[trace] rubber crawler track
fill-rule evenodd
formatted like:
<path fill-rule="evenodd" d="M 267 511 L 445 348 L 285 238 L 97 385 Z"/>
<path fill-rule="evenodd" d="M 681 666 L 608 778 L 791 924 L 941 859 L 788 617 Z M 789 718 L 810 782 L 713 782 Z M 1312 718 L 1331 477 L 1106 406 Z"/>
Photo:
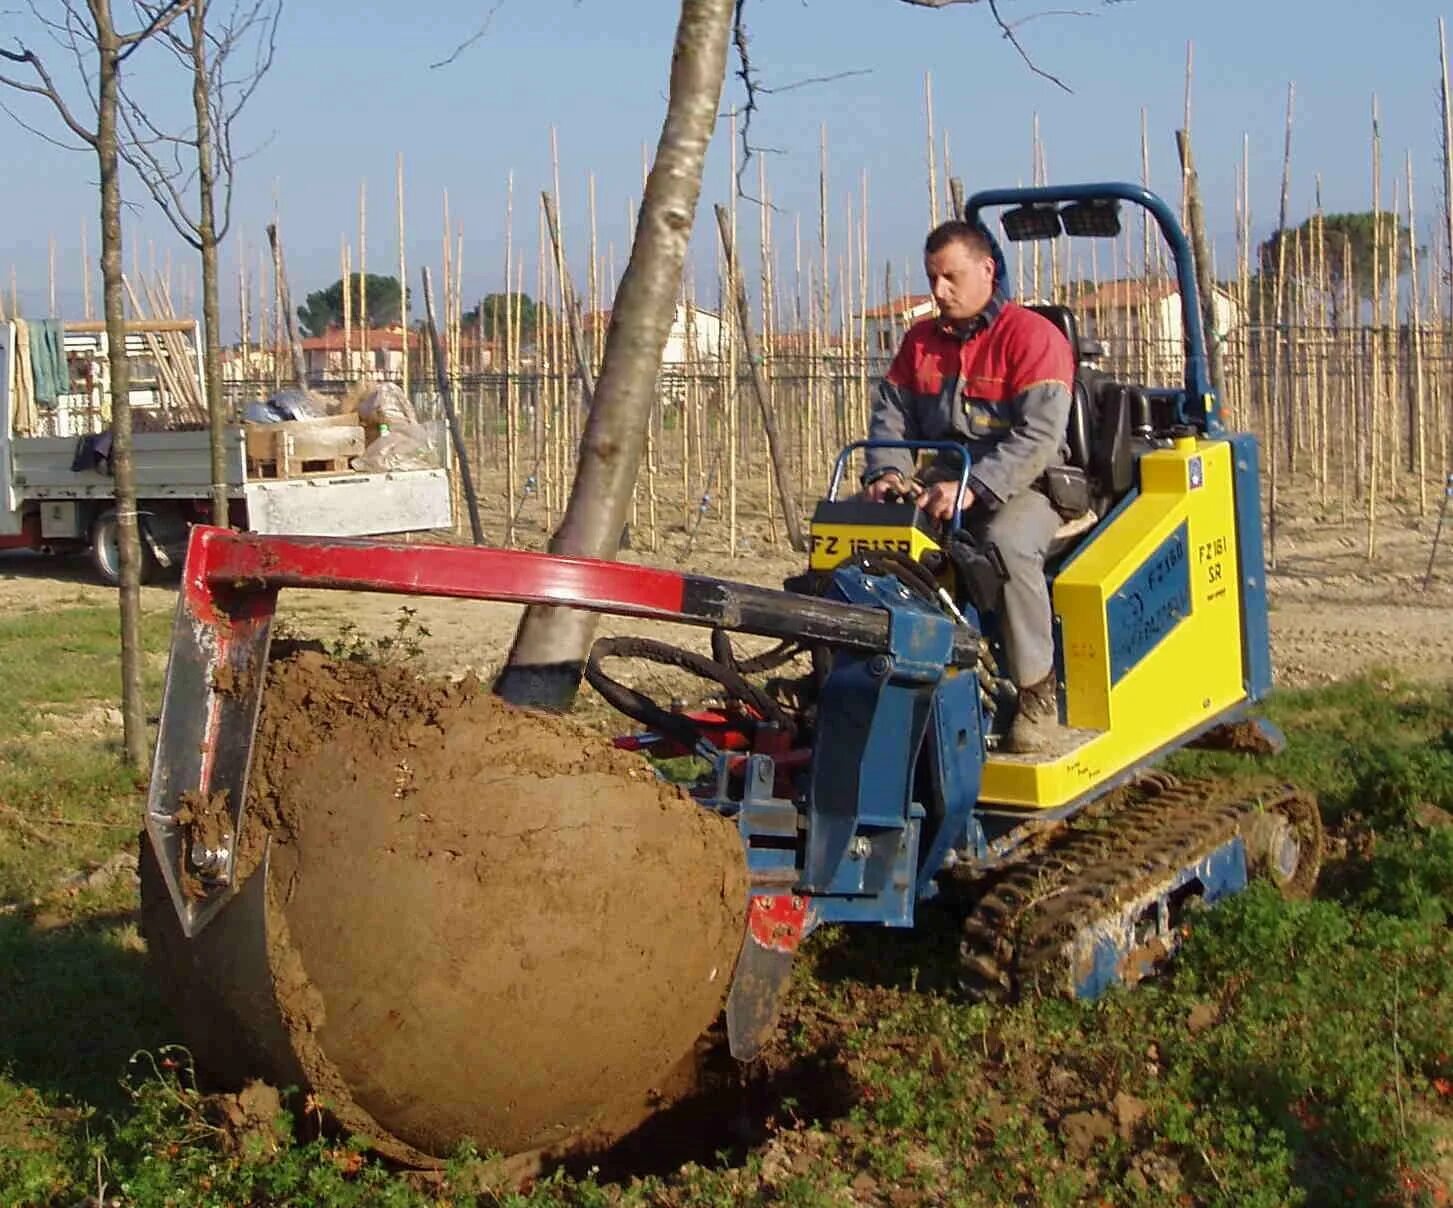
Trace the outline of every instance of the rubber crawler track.
<path fill-rule="evenodd" d="M 1275 782 L 1248 785 L 1205 780 L 1182 782 L 1160 772 L 1154 777 L 1091 807 L 1025 858 L 1015 862 L 984 887 L 964 921 L 961 944 L 962 980 L 969 996 L 988 1001 L 1011 1001 L 1028 993 L 1068 995 L 1072 981 L 1068 967 L 1068 942 L 1074 935 L 1235 837 L 1266 811 L 1283 816 L 1300 841 L 1301 857 L 1295 875 L 1280 886 L 1290 897 L 1309 894 L 1320 868 L 1322 833 L 1316 799 L 1290 786 Z M 1253 874 L 1273 875 L 1253 858 Z"/>

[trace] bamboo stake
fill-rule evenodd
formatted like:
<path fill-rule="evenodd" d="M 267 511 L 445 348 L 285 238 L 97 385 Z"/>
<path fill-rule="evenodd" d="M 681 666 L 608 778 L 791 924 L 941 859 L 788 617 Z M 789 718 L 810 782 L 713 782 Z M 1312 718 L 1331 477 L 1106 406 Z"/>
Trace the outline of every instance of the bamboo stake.
<path fill-rule="evenodd" d="M 434 301 L 428 265 L 421 268 L 426 319 L 433 355 L 437 382 L 459 468 L 459 473 L 468 509 L 472 537 L 474 545 L 484 545 L 484 537 L 472 474 L 454 401 L 450 368 L 436 320 Z"/>
<path fill-rule="evenodd" d="M 728 534 L 729 557 L 734 560 L 738 553 L 737 521 L 738 517 L 737 463 L 738 447 L 738 337 L 734 330 L 735 322 L 724 298 L 717 308 L 726 341 L 726 411 Z M 736 259 L 737 193 L 735 186 L 737 171 L 737 114 L 733 107 L 729 117 L 730 140 L 729 145 L 730 178 L 729 207 L 729 229 L 723 242 L 722 252 L 725 263 L 725 280 L 722 284 L 722 294 L 730 288 L 725 282 L 737 282 L 740 278 Z"/>
<path fill-rule="evenodd" d="M 691 470 L 693 412 L 698 388 L 697 378 L 695 313 L 693 280 L 694 273 L 683 274 L 682 289 L 685 315 L 684 386 L 680 406 L 682 530 L 690 532 L 693 509 L 690 486 Z"/>
<path fill-rule="evenodd" d="M 1194 53 L 1193 42 L 1188 40 L 1186 46 L 1186 53 L 1184 75 L 1183 124 L 1188 137 L 1192 127 L 1192 109 Z M 1188 228 L 1190 224 L 1190 204 L 1188 189 L 1191 170 L 1184 162 L 1182 168 L 1182 179 L 1181 220 L 1183 228 Z"/>
<path fill-rule="evenodd" d="M 1348 321 L 1347 356 L 1352 368 L 1350 414 L 1353 450 L 1352 460 L 1353 492 L 1360 499 L 1365 488 L 1364 442 L 1365 436 L 1365 370 L 1359 301 L 1352 276 L 1353 263 L 1351 254 L 1350 241 L 1343 240 L 1344 313 Z M 1347 522 L 1347 492 L 1343 494 L 1343 523 Z"/>
<path fill-rule="evenodd" d="M 1417 226 L 1412 155 L 1409 150 L 1406 155 L 1406 187 L 1411 248 L 1409 293 L 1411 310 L 1412 406 L 1412 466 L 1417 478 L 1419 517 L 1427 515 L 1427 466 L 1426 462 L 1424 353 L 1420 288 L 1416 239 Z"/>
<path fill-rule="evenodd" d="M 774 301 L 773 284 L 771 203 L 766 174 L 766 157 L 758 155 L 760 309 L 761 313 L 761 344 L 755 355 L 750 353 L 755 377 L 760 376 L 766 383 L 766 406 L 770 414 L 775 405 L 776 394 L 772 364 L 774 331 L 773 324 Z M 773 546 L 777 545 L 776 495 L 771 488 L 770 476 L 776 474 L 780 480 L 785 473 L 790 490 L 790 457 L 786 447 L 773 450 L 774 434 L 764 425 L 764 440 L 767 452 L 765 466 L 769 479 L 765 493 L 767 504 L 767 540 Z M 750 329 L 750 321 L 744 319 L 744 324 Z"/>
<path fill-rule="evenodd" d="M 1279 346 L 1275 355 L 1270 403 L 1267 409 L 1267 446 L 1269 469 L 1268 568 L 1276 569 L 1279 490 L 1278 457 L 1278 415 L 1281 408 L 1279 395 L 1282 357 Z M 1294 84 L 1288 85 L 1283 167 L 1277 241 L 1277 273 L 1275 285 L 1275 308 L 1278 342 L 1286 338 L 1283 312 L 1286 253 L 1286 228 L 1289 200 L 1291 153 L 1294 106 Z"/>
<path fill-rule="evenodd" d="M 930 229 L 939 226 L 939 216 L 933 108 L 931 73 L 926 72 L 924 80 L 926 127 L 927 167 Z"/>
<path fill-rule="evenodd" d="M 1430 275 L 1428 294 L 1431 305 L 1430 325 L 1436 343 L 1435 364 L 1445 368 L 1450 352 L 1448 333 L 1444 326 L 1442 291 L 1434 287 L 1433 282 L 1440 279 L 1438 274 L 1450 272 L 1448 250 L 1440 232 L 1434 231 L 1433 270 Z M 1432 375 L 1432 402 L 1430 419 L 1437 435 L 1437 464 L 1441 475 L 1447 464 L 1447 439 L 1449 416 L 1445 406 L 1446 372 L 1437 372 Z"/>
<path fill-rule="evenodd" d="M 1186 209 L 1193 247 L 1198 290 L 1200 294 L 1208 362 L 1212 387 L 1221 405 L 1225 406 L 1226 388 L 1222 348 L 1216 323 L 1215 293 L 1216 289 L 1215 274 L 1211 259 L 1189 129 L 1177 132 L 1176 140 L 1181 164 Z"/>
<path fill-rule="evenodd" d="M 1372 101 L 1373 244 L 1373 318 L 1369 436 L 1368 444 L 1369 456 L 1366 523 L 1367 527 L 1366 557 L 1370 562 L 1376 558 L 1376 502 L 1378 486 L 1379 432 L 1381 419 L 1380 396 L 1382 387 L 1381 346 L 1380 234 L 1381 226 L 1381 153 L 1380 124 L 1377 97 L 1374 93 Z"/>
<path fill-rule="evenodd" d="M 367 302 L 367 250 L 366 227 L 366 180 L 360 182 L 359 205 L 359 304 L 358 317 L 360 329 L 360 348 L 365 380 L 372 380 L 370 360 L 370 326 Z"/>
<path fill-rule="evenodd" d="M 537 482 L 543 513 L 543 526 L 548 533 L 553 527 L 554 473 L 547 435 L 550 406 L 550 388 L 548 370 L 552 318 L 546 288 L 545 220 L 542 209 L 538 215 L 536 311 L 536 405 L 534 411 L 534 439 Z"/>
<path fill-rule="evenodd" d="M 869 259 L 868 219 L 869 213 L 869 171 L 864 167 L 861 182 L 861 212 L 858 291 L 859 307 L 858 339 L 860 374 L 859 382 L 860 396 L 860 410 L 857 427 L 858 432 L 867 433 L 870 413 L 869 388 L 869 355 L 867 329 L 867 312 L 869 305 L 868 269 Z M 962 220 L 964 211 L 961 182 L 956 197 L 956 220 Z M 953 184 L 958 178 L 951 178 L 951 194 Z"/>
<path fill-rule="evenodd" d="M 282 308 L 280 296 L 281 282 L 281 275 L 277 270 L 276 260 L 274 257 L 272 278 L 273 286 L 271 301 L 271 345 L 273 364 L 274 392 L 281 388 L 281 352 L 283 345 L 282 325 L 287 321 L 282 317 Z M 275 189 L 274 200 L 274 225 L 278 225 L 279 219 L 277 194 Z"/>
<path fill-rule="evenodd" d="M 829 226 L 827 198 L 829 185 L 826 123 L 820 127 L 819 219 L 818 263 L 820 275 L 818 280 L 820 305 L 815 317 L 817 333 L 815 362 L 818 382 L 816 439 L 817 445 L 811 468 L 812 477 L 815 482 L 825 460 L 827 397 L 829 386 L 827 379 L 827 340 L 831 323 L 832 303 L 830 271 Z"/>
<path fill-rule="evenodd" d="M 1302 343 L 1300 336 L 1305 323 L 1304 248 L 1301 229 L 1297 228 L 1292 235 L 1293 270 L 1288 293 L 1289 311 L 1288 334 L 1289 394 L 1290 413 L 1288 418 L 1287 439 L 1288 472 L 1294 481 L 1298 470 L 1298 454 L 1305 445 L 1303 404 L 1306 396 L 1306 376 L 1301 365 Z"/>
<path fill-rule="evenodd" d="M 541 197 L 545 218 L 555 255 L 555 270 L 559 280 L 564 317 L 567 324 L 582 392 L 582 405 L 587 412 L 592 404 L 595 391 L 595 382 L 590 353 L 585 341 L 577 299 L 565 260 L 565 255 L 554 201 L 548 193 L 542 192 Z"/>
<path fill-rule="evenodd" d="M 1328 399 L 1329 392 L 1327 344 L 1328 318 L 1328 298 L 1324 215 L 1321 177 L 1319 173 L 1315 179 L 1315 206 L 1313 228 L 1313 271 L 1319 303 L 1317 325 L 1319 333 L 1317 367 L 1315 387 L 1317 424 L 1314 439 L 1317 490 L 1319 505 L 1325 510 L 1327 499 L 1330 446 Z"/>
<path fill-rule="evenodd" d="M 1399 216 L 1401 212 L 1401 181 L 1395 174 L 1393 204 L 1389 214 L 1388 253 L 1385 262 L 1387 269 L 1387 315 L 1389 327 L 1384 336 L 1389 418 L 1385 443 L 1387 454 L 1385 465 L 1388 489 L 1396 499 L 1402 495 L 1401 466 L 1402 426 L 1397 415 L 1401 395 L 1398 302 L 1398 288 L 1400 261 Z"/>
<path fill-rule="evenodd" d="M 1450 103 L 1449 73 L 1445 21 L 1440 17 L 1438 22 L 1440 59 L 1440 97 L 1442 112 L 1442 145 L 1444 196 L 1443 232 L 1448 291 L 1447 327 L 1442 329 L 1443 353 L 1447 355 L 1453 342 L 1453 107 Z M 1449 417 L 1440 412 L 1438 425 L 1439 435 L 1439 471 L 1447 470 L 1447 441 Z"/>
<path fill-rule="evenodd" d="M 276 223 L 267 225 L 267 235 L 272 248 L 276 289 L 279 302 L 280 320 L 278 325 L 283 327 L 292 362 L 294 378 L 299 389 L 306 389 L 307 379 L 304 357 L 296 329 L 297 317 L 292 309 L 282 247 Z"/>
<path fill-rule="evenodd" d="M 238 269 L 239 337 L 241 380 L 245 382 L 250 376 L 251 362 L 249 344 L 249 293 L 246 272 L 246 244 L 240 244 L 237 263 Z"/>
<path fill-rule="evenodd" d="M 83 220 L 81 224 L 81 252 L 83 295 L 83 318 L 88 321 L 93 318 L 90 264 L 88 248 L 88 224 Z"/>
<path fill-rule="evenodd" d="M 596 200 L 596 179 L 593 172 L 588 175 L 588 202 L 590 231 L 589 252 L 590 260 L 587 284 L 588 294 L 587 304 L 592 320 L 590 359 L 591 367 L 598 367 L 602 353 L 604 334 L 604 325 L 600 320 L 602 311 L 598 270 L 597 217 Z"/>
<path fill-rule="evenodd" d="M 727 262 L 731 292 L 734 298 L 741 339 L 749 365 L 752 383 L 774 473 L 789 542 L 794 550 L 803 551 L 806 546 L 801 524 L 798 503 L 792 488 L 786 455 L 771 406 L 770 389 L 762 365 L 763 358 L 751 324 L 750 308 L 744 284 L 741 279 L 729 212 L 718 204 L 715 210 L 722 247 Z"/>
<path fill-rule="evenodd" d="M 343 345 L 343 378 L 345 382 L 351 381 L 353 376 L 352 345 L 352 313 L 351 296 L 352 290 L 351 251 L 346 236 L 340 236 L 340 252 L 341 278 L 343 283 L 342 298 L 344 340 Z"/>
<path fill-rule="evenodd" d="M 409 317 L 405 228 L 405 201 L 403 156 L 401 151 L 396 154 L 396 212 L 400 323 L 403 331 L 400 371 L 401 375 L 401 388 L 406 398 L 410 396 L 410 377 L 411 331 Z M 505 283 L 508 290 L 508 275 Z"/>
<path fill-rule="evenodd" d="M 506 493 L 505 507 L 506 523 L 505 543 L 508 548 L 515 545 L 515 513 L 518 495 L 517 433 L 518 419 L 515 385 L 519 368 L 515 350 L 516 328 L 511 294 L 514 274 L 512 229 L 513 225 L 513 170 L 507 173 L 507 191 L 505 237 L 505 321 L 504 366 Z"/>
<path fill-rule="evenodd" d="M 1043 184 L 1040 173 L 1040 124 L 1038 112 L 1032 115 L 1032 184 L 1037 187 Z M 1033 291 L 1036 298 L 1042 296 L 1041 247 L 1040 241 L 1035 240 L 1032 245 Z"/>
<path fill-rule="evenodd" d="M 1251 346 L 1247 321 L 1250 317 L 1252 280 L 1251 267 L 1252 243 L 1252 216 L 1249 181 L 1250 166 L 1249 147 L 1249 135 L 1243 132 L 1242 149 L 1241 194 L 1243 225 L 1241 268 L 1241 290 L 1243 325 L 1242 376 L 1242 405 L 1239 428 L 1254 430 L 1256 420 L 1252 414 L 1252 391 L 1250 358 Z"/>

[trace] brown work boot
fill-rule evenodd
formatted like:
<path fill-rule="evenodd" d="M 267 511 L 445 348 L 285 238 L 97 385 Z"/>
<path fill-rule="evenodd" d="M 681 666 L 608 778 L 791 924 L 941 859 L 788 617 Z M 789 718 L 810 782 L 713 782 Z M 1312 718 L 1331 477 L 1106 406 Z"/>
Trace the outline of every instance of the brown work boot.
<path fill-rule="evenodd" d="M 1014 754 L 1037 754 L 1050 750 L 1062 740 L 1066 732 L 1059 722 L 1056 679 L 1053 672 L 1039 682 L 1019 688 L 1017 713 L 1006 738 L 1005 751 Z"/>

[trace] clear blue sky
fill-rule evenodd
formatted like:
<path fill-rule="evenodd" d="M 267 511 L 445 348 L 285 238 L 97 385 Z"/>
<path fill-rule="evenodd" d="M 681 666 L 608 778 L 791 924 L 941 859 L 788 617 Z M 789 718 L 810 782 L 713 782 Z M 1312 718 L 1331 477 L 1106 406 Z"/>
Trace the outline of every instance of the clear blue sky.
<path fill-rule="evenodd" d="M 1305 217 L 1318 172 L 1328 210 L 1366 209 L 1370 202 L 1370 105 L 1375 91 L 1381 103 L 1387 202 L 1406 150 L 1413 153 L 1421 215 L 1431 219 L 1438 204 L 1437 18 L 1453 11 L 1430 0 L 1399 0 L 1376 11 L 1319 2 L 1128 0 L 1081 15 L 1041 15 L 1019 27 L 1030 53 L 1075 90 L 1071 96 L 1027 71 L 981 4 L 931 10 L 887 0 L 748 0 L 747 13 L 757 68 L 767 86 L 865 68 L 869 73 L 764 97 L 754 138 L 781 151 L 769 159 L 779 253 L 790 274 L 792 215 L 801 213 L 805 258 L 816 239 L 818 127 L 828 125 L 834 257 L 842 250 L 844 206 L 870 172 L 870 258 L 879 281 L 884 260 L 914 265 L 928 217 L 922 75 L 933 72 L 936 122 L 969 189 L 1029 178 L 1032 115 L 1040 116 L 1050 179 L 1138 177 L 1140 106 L 1149 108 L 1153 182 L 1174 197 L 1178 182 L 1172 132 L 1180 122 L 1187 40 L 1195 46 L 1194 138 L 1220 263 L 1232 256 L 1234 176 L 1244 131 L 1250 135 L 1252 209 L 1259 237 L 1275 222 L 1287 81 L 1297 86 L 1292 210 Z M 514 170 L 517 243 L 535 247 L 538 192 L 550 183 L 549 130 L 558 128 L 566 235 L 576 273 L 584 277 L 586 175 L 596 174 L 601 249 L 614 242 L 618 270 L 626 260 L 628 206 L 640 189 L 642 144 L 654 145 L 660 125 L 677 6 L 664 0 L 502 0 L 486 35 L 448 68 L 429 68 L 478 27 L 488 6 L 443 0 L 410 7 L 292 3 L 284 15 L 277 64 L 248 111 L 241 143 L 262 148 L 242 166 L 224 269 L 232 281 L 240 234 L 254 263 L 277 189 L 295 296 L 337 279 L 341 236 L 356 239 L 359 183 L 369 186 L 369 266 L 388 273 L 394 261 L 394 154 L 405 152 L 411 286 L 420 263 L 439 261 L 442 192 L 448 188 L 453 220 L 465 228 L 465 294 L 476 296 L 501 284 L 506 175 Z M 57 242 L 62 312 L 79 313 L 81 225 L 96 248 L 95 160 L 49 147 L 0 113 L 0 155 L 9 166 L 0 200 L 0 279 L 7 293 L 12 264 L 29 314 L 45 312 L 48 245 Z M 728 196 L 725 121 L 714 142 L 698 219 L 698 280 L 710 290 L 709 204 Z M 186 257 L 133 183 L 127 232 L 143 258 Z M 187 85 L 156 57 L 133 60 L 149 96 L 188 106 Z M 42 103 L 6 95 L 15 112 L 50 132 L 59 129 Z M 1000 0 L 1007 20 L 1065 7 L 1057 0 Z M 755 209 L 742 206 L 743 242 L 755 242 Z M 33 34 L 20 17 L 6 14 L 0 32 Z M 729 80 L 726 104 L 742 94 Z"/>

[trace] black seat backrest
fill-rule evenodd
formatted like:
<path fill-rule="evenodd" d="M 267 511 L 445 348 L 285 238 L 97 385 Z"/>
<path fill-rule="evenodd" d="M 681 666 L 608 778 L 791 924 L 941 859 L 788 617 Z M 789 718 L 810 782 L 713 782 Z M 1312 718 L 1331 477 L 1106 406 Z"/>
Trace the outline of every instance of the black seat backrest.
<path fill-rule="evenodd" d="M 1072 353 L 1078 362 L 1079 343 L 1078 326 L 1073 312 L 1067 306 L 1047 304 L 1034 304 L 1026 307 L 1050 321 L 1065 337 L 1069 343 Z"/>
<path fill-rule="evenodd" d="M 1140 409 L 1144 406 L 1143 396 L 1137 388 L 1113 381 L 1105 381 L 1100 385 L 1098 399 L 1098 416 L 1091 453 L 1090 472 L 1100 489 L 1116 501 L 1134 485 L 1134 452 L 1132 444 L 1133 429 Z"/>
<path fill-rule="evenodd" d="M 1093 424 L 1091 393 L 1085 370 L 1080 364 L 1081 345 L 1075 316 L 1068 307 L 1048 304 L 1037 304 L 1026 307 L 1051 322 L 1066 338 L 1076 362 L 1076 372 L 1072 388 L 1071 406 L 1066 434 L 1069 464 L 1091 472 L 1091 436 Z"/>

